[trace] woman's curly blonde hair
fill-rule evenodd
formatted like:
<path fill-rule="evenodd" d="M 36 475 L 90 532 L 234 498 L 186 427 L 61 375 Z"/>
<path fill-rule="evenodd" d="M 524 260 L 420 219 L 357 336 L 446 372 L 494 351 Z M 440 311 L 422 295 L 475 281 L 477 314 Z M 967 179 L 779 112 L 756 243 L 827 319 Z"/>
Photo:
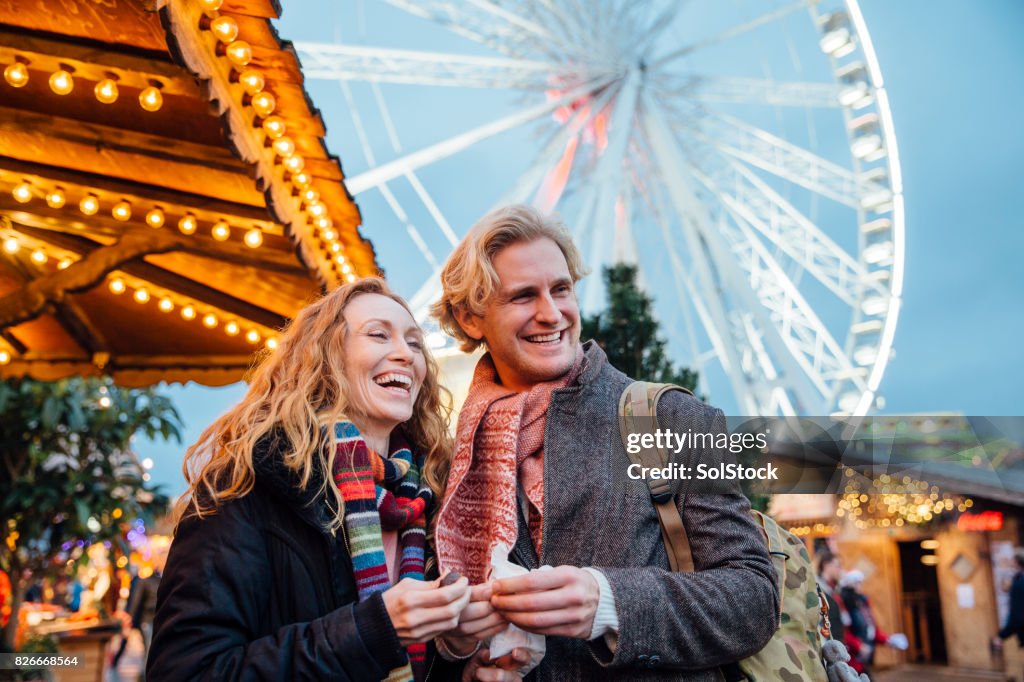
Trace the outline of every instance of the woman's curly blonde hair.
<path fill-rule="evenodd" d="M 282 332 L 276 350 L 265 352 L 252 373 L 248 392 L 238 404 L 208 427 L 184 457 L 183 470 L 189 489 L 175 504 L 175 521 L 189 514 L 201 517 L 215 512 L 222 503 L 249 494 L 255 482 L 253 451 L 258 440 L 278 428 L 285 438 L 283 465 L 295 473 L 304 489 L 317 471 L 321 487 L 319 494 L 328 496 L 335 512 L 332 531 L 341 525 L 344 504 L 331 475 L 336 448 L 334 429 L 322 427 L 343 419 L 359 419 L 358 407 L 349 401 L 349 388 L 344 375 L 344 344 L 348 328 L 343 313 L 351 300 L 366 293 L 384 295 L 409 310 L 407 303 L 378 278 L 367 278 L 339 287 L 303 308 Z M 449 427 L 451 396 L 439 383 L 437 363 L 424 345 L 427 373 L 414 405 L 412 418 L 402 426 L 413 447 L 425 455 L 424 480 L 441 500 L 450 462 L 452 445 Z"/>
<path fill-rule="evenodd" d="M 473 315 L 482 316 L 489 301 L 500 288 L 500 282 L 493 265 L 494 256 L 505 247 L 512 244 L 546 238 L 550 239 L 559 247 L 565 259 L 574 284 L 589 273 L 570 234 L 555 215 L 546 216 L 533 207 L 517 204 L 496 209 L 478 220 L 448 259 L 440 275 L 443 290 L 441 299 L 431 306 L 431 312 L 443 330 L 455 338 L 464 352 L 472 352 L 484 342 L 470 337 L 459 324 L 456 317 L 457 311 L 465 311 Z"/>

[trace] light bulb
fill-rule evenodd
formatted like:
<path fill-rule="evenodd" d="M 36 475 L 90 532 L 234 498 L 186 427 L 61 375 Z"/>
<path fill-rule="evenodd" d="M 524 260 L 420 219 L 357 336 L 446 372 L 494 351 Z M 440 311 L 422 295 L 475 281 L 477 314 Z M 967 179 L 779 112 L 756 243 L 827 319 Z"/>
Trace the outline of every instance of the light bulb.
<path fill-rule="evenodd" d="M 248 69 L 239 74 L 239 81 L 248 94 L 254 95 L 262 91 L 265 86 L 265 81 L 264 77 L 260 71 L 253 69 Z"/>
<path fill-rule="evenodd" d="M 325 230 L 329 230 L 333 225 L 332 219 L 328 216 L 321 216 L 316 219 L 316 225 L 321 229 Z"/>
<path fill-rule="evenodd" d="M 159 89 L 154 86 L 149 86 L 140 92 L 139 99 L 140 106 L 145 110 L 150 112 L 154 112 L 160 109 L 163 103 L 163 98 Z"/>
<path fill-rule="evenodd" d="M 66 95 L 73 91 L 74 86 L 74 82 L 70 73 L 64 69 L 60 69 L 52 74 L 49 79 L 49 85 L 52 91 L 59 95 Z"/>
<path fill-rule="evenodd" d="M 184 234 L 190 235 L 196 232 L 198 225 L 195 216 L 189 213 L 181 218 L 178 223 L 178 230 Z"/>
<path fill-rule="evenodd" d="M 158 228 L 162 227 L 165 221 L 165 216 L 163 212 L 160 208 L 154 208 L 146 214 L 146 221 L 149 226 L 153 228 Z"/>
<path fill-rule="evenodd" d="M 286 158 L 289 157 L 295 153 L 295 143 L 290 137 L 280 137 L 274 141 L 272 145 L 275 152 L 282 157 Z"/>
<path fill-rule="evenodd" d="M 20 203 L 27 203 L 33 198 L 32 186 L 26 182 L 22 182 L 13 188 L 12 193 L 13 198 Z"/>
<path fill-rule="evenodd" d="M 10 363 L 11 359 L 10 354 L 6 351 L 0 351 L 0 365 L 5 365 Z"/>
<path fill-rule="evenodd" d="M 259 116 L 264 118 L 270 115 L 274 110 L 276 106 L 276 100 L 272 94 L 266 91 L 262 91 L 252 96 L 250 103 L 253 108 Z"/>
<path fill-rule="evenodd" d="M 257 228 L 254 228 L 245 233 L 244 240 L 245 244 L 251 248 L 258 248 L 263 242 L 263 235 L 261 230 Z"/>
<path fill-rule="evenodd" d="M 307 209 L 311 216 L 318 217 L 323 216 L 326 212 L 326 207 L 323 203 L 319 202 L 314 202 L 309 205 Z"/>
<path fill-rule="evenodd" d="M 69 258 L 64 258 L 59 261 L 58 266 L 57 266 L 60 271 L 66 269 L 72 265 L 72 260 Z"/>
<path fill-rule="evenodd" d="M 130 220 L 132 213 L 132 205 L 126 200 L 121 200 L 112 208 L 111 213 L 115 219 L 123 222 Z"/>
<path fill-rule="evenodd" d="M 4 77 L 8 84 L 16 88 L 22 87 L 28 83 L 29 77 L 29 73 L 26 65 L 21 62 L 15 62 L 6 67 L 4 71 Z"/>
<path fill-rule="evenodd" d="M 340 266 L 346 263 L 346 260 L 344 256 L 340 254 L 339 254 L 335 256 L 334 260 L 336 264 Z"/>
<path fill-rule="evenodd" d="M 31 256 L 31 260 L 36 263 L 41 265 L 46 263 L 48 259 L 47 253 L 41 249 L 37 249 L 32 252 Z"/>
<path fill-rule="evenodd" d="M 250 330 L 245 334 L 246 341 L 252 344 L 258 343 L 260 339 L 260 336 L 258 332 L 254 330 Z"/>
<path fill-rule="evenodd" d="M 355 282 L 358 278 L 357 277 L 354 273 L 351 273 L 346 276 L 346 281 L 350 283 L 351 283 Z"/>
<path fill-rule="evenodd" d="M 230 236 L 230 226 L 224 221 L 218 221 L 212 229 L 211 233 L 214 239 L 218 241 L 226 241 Z"/>
<path fill-rule="evenodd" d="M 331 229 L 325 229 L 321 234 L 322 238 L 327 241 L 334 241 L 337 236 L 335 232 Z"/>
<path fill-rule="evenodd" d="M 236 21 L 232 18 L 223 14 L 210 22 L 210 29 L 222 43 L 232 43 L 237 37 L 239 32 L 239 28 Z"/>
<path fill-rule="evenodd" d="M 173 301 L 169 297 L 164 297 L 160 299 L 158 305 L 158 309 L 163 312 L 167 313 L 172 311 L 174 307 Z"/>
<path fill-rule="evenodd" d="M 222 5 L 223 0 L 197 0 L 204 10 L 209 11 L 214 11 L 219 10 Z"/>
<path fill-rule="evenodd" d="M 312 203 L 318 201 L 320 197 L 319 193 L 315 190 L 311 188 L 307 188 L 303 193 L 303 197 L 306 203 Z"/>
<path fill-rule="evenodd" d="M 150 300 L 150 295 L 147 289 L 143 288 L 139 288 L 134 292 L 133 297 L 136 302 L 140 304 L 144 304 Z"/>
<path fill-rule="evenodd" d="M 193 306 L 188 305 L 182 308 L 181 313 L 181 317 L 186 320 L 194 320 L 197 314 Z"/>
<path fill-rule="evenodd" d="M 281 137 L 286 131 L 286 124 L 279 116 L 271 116 L 264 119 L 262 126 L 267 135 L 273 139 Z"/>
<path fill-rule="evenodd" d="M 211 329 L 217 326 L 218 320 L 216 316 L 212 313 L 208 313 L 203 317 L 202 322 L 204 326 Z"/>
<path fill-rule="evenodd" d="M 46 196 L 46 200 L 49 207 L 56 209 L 62 208 L 66 202 L 66 197 L 64 191 L 59 186 L 50 191 Z"/>
<path fill-rule="evenodd" d="M 333 242 L 330 248 L 333 253 L 337 253 L 341 251 L 342 247 L 340 243 L 338 242 Z"/>
<path fill-rule="evenodd" d="M 79 207 L 81 212 L 86 215 L 95 215 L 99 209 L 99 200 L 94 194 L 87 194 L 80 202 Z"/>
<path fill-rule="evenodd" d="M 3 245 L 4 251 L 10 254 L 16 253 L 20 248 L 20 243 L 17 238 L 13 237 L 9 237 L 4 240 Z"/>
<path fill-rule="evenodd" d="M 297 187 L 302 188 L 308 187 L 311 182 L 311 179 L 308 173 L 302 172 L 298 172 L 291 177 L 292 181 Z"/>
<path fill-rule="evenodd" d="M 225 332 L 230 336 L 234 336 L 238 334 L 240 330 L 238 325 L 236 321 L 231 321 L 225 325 Z"/>
<path fill-rule="evenodd" d="M 270 350 L 275 350 L 278 346 L 278 341 L 274 338 L 267 338 L 265 346 Z"/>
<path fill-rule="evenodd" d="M 304 160 L 302 156 L 298 154 L 294 154 L 283 161 L 286 168 L 293 173 L 299 173 L 304 167 Z"/>
<path fill-rule="evenodd" d="M 110 104 L 114 102 L 118 99 L 119 93 L 118 86 L 114 80 L 109 78 L 101 80 L 97 83 L 94 89 L 95 96 L 99 102 L 106 104 Z"/>
<path fill-rule="evenodd" d="M 248 42 L 238 40 L 227 46 L 225 52 L 229 60 L 234 64 L 240 67 L 248 65 L 252 59 L 252 49 Z"/>
<path fill-rule="evenodd" d="M 127 287 L 124 281 L 119 278 L 114 278 L 109 283 L 109 290 L 113 293 L 119 295 L 125 292 Z"/>

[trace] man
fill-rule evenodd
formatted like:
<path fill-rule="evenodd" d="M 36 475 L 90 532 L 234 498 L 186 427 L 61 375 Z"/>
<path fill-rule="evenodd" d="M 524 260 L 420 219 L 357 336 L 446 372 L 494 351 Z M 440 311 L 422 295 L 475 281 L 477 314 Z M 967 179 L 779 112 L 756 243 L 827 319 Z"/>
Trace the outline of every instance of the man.
<path fill-rule="evenodd" d="M 839 592 L 839 582 L 842 576 L 842 567 L 838 556 L 829 552 L 823 552 L 817 559 L 817 581 L 821 591 L 825 595 L 829 610 L 828 614 L 832 638 L 840 642 L 844 642 L 845 633 L 844 608 Z"/>
<path fill-rule="evenodd" d="M 680 507 L 692 549 L 695 573 L 672 573 L 647 483 L 626 477 L 629 460 L 618 433 L 618 398 L 632 380 L 611 366 L 597 343 L 580 344 L 580 314 L 574 285 L 586 273 L 576 247 L 561 225 L 526 206 L 511 206 L 481 218 L 450 257 L 442 273 L 443 295 L 432 311 L 466 351 L 485 346 L 460 417 L 447 490 L 438 515 L 435 537 L 440 568 L 460 570 L 476 585 L 457 632 L 467 639 L 448 638 L 440 647 L 449 658 L 467 654 L 468 640 L 486 638 L 509 623 L 546 637 L 546 655 L 527 679 L 540 681 L 595 680 L 721 680 L 720 666 L 754 654 L 769 640 L 779 621 L 779 597 L 774 569 L 737 485 L 729 495 L 690 495 Z M 659 404 L 659 426 L 681 433 L 721 431 L 722 412 L 680 392 L 669 392 Z M 513 547 L 509 559 L 529 569 L 555 567 L 486 583 L 493 549 L 502 544 Z M 717 453 L 684 450 L 677 458 L 690 466 L 718 457 Z M 478 679 L 507 679 L 480 665 L 487 652 L 481 652 L 469 667 Z"/>
<path fill-rule="evenodd" d="M 1024 547 L 1018 547 L 1014 554 L 1017 570 L 1012 580 L 1009 593 L 1009 610 L 1006 621 L 992 642 L 993 649 L 1000 652 L 1003 647 L 1003 641 L 1016 635 L 1019 647 L 1024 648 Z"/>

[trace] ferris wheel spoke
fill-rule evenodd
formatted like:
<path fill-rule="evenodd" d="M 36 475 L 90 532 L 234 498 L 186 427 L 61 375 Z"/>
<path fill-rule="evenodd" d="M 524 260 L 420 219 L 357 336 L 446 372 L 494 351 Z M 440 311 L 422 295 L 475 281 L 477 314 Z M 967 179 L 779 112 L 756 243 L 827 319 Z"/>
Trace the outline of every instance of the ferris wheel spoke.
<path fill-rule="evenodd" d="M 551 75 L 559 72 L 559 65 L 542 61 L 502 57 L 476 56 L 351 45 L 324 44 L 303 42 L 294 44 L 304 66 L 304 73 L 307 78 L 415 85 L 486 88 L 517 90 L 544 90 L 551 87 Z"/>
<path fill-rule="evenodd" d="M 804 269 L 851 308 L 856 307 L 866 290 L 877 295 L 887 295 L 885 288 L 876 280 L 871 278 L 857 260 L 838 245 L 810 220 L 754 173 L 729 158 L 717 181 L 696 168 L 695 177 L 714 195 L 793 261 Z"/>
<path fill-rule="evenodd" d="M 721 275 L 715 283 L 718 291 L 728 291 L 740 301 L 746 310 L 755 314 L 765 334 L 766 345 L 779 364 L 779 371 L 798 397 L 797 405 L 801 409 L 813 409 L 828 404 L 829 387 L 814 364 L 828 358 L 818 349 L 824 347 L 824 343 L 813 343 L 811 358 L 805 354 L 804 339 L 794 336 L 794 332 L 805 330 L 794 326 L 794 322 L 803 322 L 794 314 L 803 310 L 793 302 L 791 281 L 789 288 L 773 278 L 774 289 L 770 293 L 762 286 L 773 272 L 752 256 L 760 255 L 751 247 L 737 257 L 736 240 L 727 245 L 719 232 L 727 227 L 722 219 L 712 228 L 703 211 L 698 215 L 701 204 L 687 181 L 687 172 L 683 157 L 660 110 L 649 96 L 645 99 L 645 128 L 651 141 L 651 146 L 669 189 L 669 195 L 675 204 L 688 234 L 694 265 L 702 266 L 700 256 L 706 253 L 706 259 Z M 787 314 L 778 325 L 770 316 L 773 304 Z"/>
<path fill-rule="evenodd" d="M 657 221 L 666 244 L 674 281 L 680 301 L 689 300 L 695 310 L 714 351 L 731 383 L 736 400 L 744 413 L 759 414 L 759 403 L 756 385 L 742 370 L 741 354 L 743 345 L 734 338 L 723 303 L 715 290 L 712 275 L 706 263 L 700 259 L 694 259 L 693 268 L 702 286 L 695 283 L 687 272 L 677 249 L 678 237 L 669 231 L 667 221 L 663 218 Z M 692 237 L 687 237 L 690 248 L 696 245 L 691 242 Z"/>
<path fill-rule="evenodd" d="M 523 32 L 537 39 L 558 43 L 562 42 L 543 26 L 528 20 L 488 0 L 467 0 L 460 2 L 449 0 L 385 0 L 388 4 L 412 14 L 432 21 L 455 33 L 505 53 L 511 53 L 517 43 L 523 43 Z"/>
<path fill-rule="evenodd" d="M 854 365 L 768 250 L 754 235 L 742 216 L 725 206 L 726 212 L 733 221 L 723 220 L 720 224 L 731 244 L 731 250 L 740 266 L 747 274 L 750 287 L 757 295 L 763 307 L 769 311 L 786 344 L 802 368 L 830 404 L 834 398 L 832 385 L 841 379 L 854 381 L 862 391 L 866 386 L 863 381 L 865 372 Z"/>
<path fill-rule="evenodd" d="M 698 130 L 684 126 L 692 135 L 707 142 L 724 153 L 832 200 L 856 209 L 861 207 L 860 195 L 870 196 L 887 192 L 884 186 L 872 180 L 859 180 L 852 171 L 757 127 L 726 115 L 709 113 Z"/>
<path fill-rule="evenodd" d="M 661 78 L 659 86 L 672 93 L 682 95 L 695 101 L 801 107 L 840 108 L 837 85 L 830 83 L 782 81 L 767 79 L 689 75 Z"/>
<path fill-rule="evenodd" d="M 780 19 L 794 12 L 814 4 L 818 0 L 800 0 L 753 19 L 732 27 L 700 41 L 679 48 L 653 61 L 651 68 L 656 69 L 671 61 L 688 55 L 702 49 L 724 42 L 741 35 L 751 30 Z"/>
<path fill-rule="evenodd" d="M 383 164 L 346 180 L 346 185 L 351 193 L 355 195 L 421 167 L 429 165 L 465 149 L 474 144 L 542 117 L 591 93 L 606 83 L 600 81 L 576 88 L 558 98 L 551 100 L 470 130 L 405 156 Z"/>
<path fill-rule="evenodd" d="M 723 276 L 707 253 L 708 245 L 703 235 L 711 230 L 707 227 L 708 216 L 689 186 L 679 155 L 673 152 L 674 140 L 659 111 L 648 96 L 643 101 L 643 129 L 655 163 L 665 184 L 664 193 L 668 196 L 681 229 L 683 239 L 691 256 L 690 267 L 697 275 L 696 286 L 690 285 L 688 292 L 727 375 L 742 409 L 756 415 L 763 401 L 759 387 L 743 369 L 742 352 L 744 345 L 734 334 L 734 328 L 730 321 L 727 297 L 723 295 Z M 676 250 L 681 240 L 666 230 L 666 220 L 659 221 L 677 281 L 689 283 L 689 277 Z"/>

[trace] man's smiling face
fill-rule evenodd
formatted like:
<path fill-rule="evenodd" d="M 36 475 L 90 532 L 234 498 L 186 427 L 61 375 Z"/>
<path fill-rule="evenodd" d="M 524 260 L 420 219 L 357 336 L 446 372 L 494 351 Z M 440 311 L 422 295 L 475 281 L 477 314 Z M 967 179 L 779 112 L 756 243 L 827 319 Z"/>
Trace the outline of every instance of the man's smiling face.
<path fill-rule="evenodd" d="M 547 237 L 528 242 L 517 242 L 503 248 L 494 256 L 492 264 L 500 281 L 499 289 L 488 304 L 482 317 L 466 313 L 458 315 L 459 323 L 470 337 L 485 341 L 503 385 L 515 391 L 527 390 L 535 384 L 556 379 L 570 370 L 575 360 L 580 334 L 579 310 L 573 282 L 565 257 L 555 242 Z"/>

